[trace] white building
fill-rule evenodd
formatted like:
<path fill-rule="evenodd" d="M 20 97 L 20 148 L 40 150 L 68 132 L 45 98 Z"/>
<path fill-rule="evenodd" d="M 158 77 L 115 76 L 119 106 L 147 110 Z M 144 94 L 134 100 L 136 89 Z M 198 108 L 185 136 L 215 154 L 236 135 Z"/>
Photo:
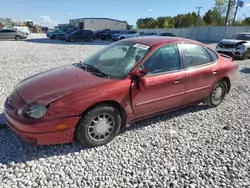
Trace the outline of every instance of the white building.
<path fill-rule="evenodd" d="M 127 22 L 113 19 L 107 18 L 80 18 L 78 19 L 73 19 L 69 21 L 69 23 L 70 25 L 75 27 L 79 29 L 94 30 L 92 31 L 105 29 L 118 30 L 126 30 L 127 28 Z"/>

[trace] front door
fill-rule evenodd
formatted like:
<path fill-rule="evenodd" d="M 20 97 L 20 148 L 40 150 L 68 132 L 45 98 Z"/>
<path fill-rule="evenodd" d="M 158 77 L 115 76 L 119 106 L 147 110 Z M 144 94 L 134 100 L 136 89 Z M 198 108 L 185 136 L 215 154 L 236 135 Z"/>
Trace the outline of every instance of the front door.
<path fill-rule="evenodd" d="M 180 57 L 178 46 L 173 44 L 160 47 L 142 64 L 141 69 L 148 69 L 148 71 L 144 77 L 138 82 L 145 87 L 143 90 L 139 88 L 137 83 L 132 83 L 132 102 L 133 106 L 134 114 L 137 117 L 148 115 L 174 107 L 179 106 L 183 103 L 184 99 L 184 94 L 185 72 L 183 69 Z"/>
<path fill-rule="evenodd" d="M 185 91 L 185 103 L 189 103 L 204 99 L 205 97 L 209 95 L 209 91 L 210 92 L 212 87 L 216 82 L 218 80 L 219 76 L 220 69 L 217 63 L 217 57 L 215 53 L 210 50 L 198 45 L 192 44 L 180 44 L 180 47 L 182 50 L 184 58 L 184 63 L 186 72 Z"/>

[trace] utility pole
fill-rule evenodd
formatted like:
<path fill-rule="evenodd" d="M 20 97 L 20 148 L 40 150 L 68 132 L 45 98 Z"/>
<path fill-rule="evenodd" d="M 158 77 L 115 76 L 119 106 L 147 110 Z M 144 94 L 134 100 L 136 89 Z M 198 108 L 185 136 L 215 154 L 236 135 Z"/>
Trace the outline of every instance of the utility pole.
<path fill-rule="evenodd" d="M 198 6 L 200 7 L 196 7 L 197 10 L 198 8 L 198 14 L 197 12 L 198 16 L 197 23 L 197 27 L 199 27 L 200 15 L 200 9 L 204 7 Z"/>
<path fill-rule="evenodd" d="M 225 20 L 225 26 L 227 26 L 227 25 L 229 14 L 231 7 L 231 0 L 228 1 L 228 6 Z"/>
<path fill-rule="evenodd" d="M 240 0 L 237 0 L 236 7 L 235 11 L 232 25 L 236 24 L 235 23 L 235 21 L 238 9 Z"/>
<path fill-rule="evenodd" d="M 244 6 L 244 2 L 241 0 L 237 0 L 236 8 L 235 11 L 233 21 L 233 26 L 235 23 L 236 17 L 239 6 L 240 8 Z"/>

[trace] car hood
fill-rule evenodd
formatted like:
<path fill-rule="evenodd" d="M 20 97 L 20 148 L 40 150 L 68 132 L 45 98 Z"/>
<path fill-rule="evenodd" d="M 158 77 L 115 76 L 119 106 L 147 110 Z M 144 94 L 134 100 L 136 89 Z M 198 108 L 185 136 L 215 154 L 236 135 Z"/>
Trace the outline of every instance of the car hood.
<path fill-rule="evenodd" d="M 70 65 L 52 69 L 32 76 L 25 79 L 18 84 L 15 89 L 21 98 L 28 104 L 35 103 L 39 103 L 48 104 L 64 96 L 92 87 L 109 82 L 111 82 L 111 80 L 104 78 L 96 76 L 77 67 L 73 65 Z"/>
<path fill-rule="evenodd" d="M 224 39 L 219 42 L 222 44 L 234 44 L 248 42 L 244 40 L 227 39 Z"/>

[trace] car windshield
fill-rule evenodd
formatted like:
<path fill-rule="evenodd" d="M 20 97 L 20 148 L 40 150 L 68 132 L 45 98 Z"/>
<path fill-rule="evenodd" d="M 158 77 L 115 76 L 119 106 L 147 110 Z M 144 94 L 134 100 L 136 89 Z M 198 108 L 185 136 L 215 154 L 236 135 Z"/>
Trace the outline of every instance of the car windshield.
<path fill-rule="evenodd" d="M 64 34 L 69 34 L 73 32 L 75 30 L 69 30 Z"/>
<path fill-rule="evenodd" d="M 250 34 L 235 34 L 237 35 L 233 35 L 230 39 L 244 40 L 249 40 L 250 42 Z"/>
<path fill-rule="evenodd" d="M 110 78 L 119 79 L 124 79 L 131 71 L 137 64 L 150 50 L 150 46 L 145 45 L 127 41 L 120 41 L 112 44 L 100 50 L 81 62 L 80 65 L 84 66 L 85 65 L 89 65 L 99 70 Z"/>
<path fill-rule="evenodd" d="M 81 30 L 76 30 L 74 31 L 70 34 L 74 34 L 78 32 L 79 31 Z"/>

